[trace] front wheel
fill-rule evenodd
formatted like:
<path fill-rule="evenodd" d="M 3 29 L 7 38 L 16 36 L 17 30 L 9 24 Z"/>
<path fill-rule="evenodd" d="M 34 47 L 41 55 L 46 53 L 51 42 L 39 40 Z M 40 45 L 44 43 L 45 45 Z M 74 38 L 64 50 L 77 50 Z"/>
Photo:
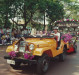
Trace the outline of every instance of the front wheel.
<path fill-rule="evenodd" d="M 50 59 L 49 58 L 47 54 L 45 54 L 40 58 L 38 59 L 37 68 L 37 72 L 38 74 L 42 74 L 46 72 L 48 70 L 49 64 Z"/>
<path fill-rule="evenodd" d="M 9 65 L 14 69 L 19 68 L 21 64 L 21 62 L 15 62 L 15 65 L 11 64 Z"/>

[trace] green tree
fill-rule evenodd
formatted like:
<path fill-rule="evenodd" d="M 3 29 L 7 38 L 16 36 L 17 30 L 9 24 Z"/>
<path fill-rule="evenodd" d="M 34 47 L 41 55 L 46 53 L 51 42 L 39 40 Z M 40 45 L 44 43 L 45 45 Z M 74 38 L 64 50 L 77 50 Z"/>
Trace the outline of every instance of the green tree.
<path fill-rule="evenodd" d="M 50 3 L 49 1 L 47 7 L 48 5 L 47 10 L 48 11 L 46 11 L 49 22 L 50 25 L 56 21 L 56 20 L 63 19 L 64 14 L 63 5 L 59 3 L 61 2 L 57 1 L 54 1 L 50 0 Z"/>
<path fill-rule="evenodd" d="M 14 22 L 12 23 L 15 24 L 18 26 L 19 25 L 23 25 L 23 28 L 26 28 L 27 24 L 29 23 L 36 18 L 36 19 L 40 20 L 44 20 L 44 30 L 45 28 L 45 17 L 49 18 L 50 23 L 54 22 L 55 20 L 60 19 L 63 17 L 63 8 L 61 4 L 56 0 L 1 0 L 0 9 L 0 13 L 5 26 L 3 27 L 6 27 L 8 23 L 8 19 L 9 21 L 10 19 Z M 18 20 L 20 19 L 24 20 L 24 24 L 18 24 Z M 14 18 L 17 18 L 17 20 L 14 20 Z"/>
<path fill-rule="evenodd" d="M 27 25 L 31 20 L 34 14 L 37 9 L 37 2 L 38 4 L 37 0 L 33 1 L 34 0 L 17 0 L 13 3 L 13 7 L 15 8 L 10 8 L 15 11 L 15 16 L 16 15 L 15 17 L 18 17 L 19 15 L 19 18 L 24 20 L 23 28 L 26 28 Z M 18 23 L 13 20 L 11 21 L 15 22 L 18 26 Z M 17 10 L 15 10 L 15 9 L 16 9 Z M 13 12 L 13 14 L 14 14 L 14 13 Z"/>
<path fill-rule="evenodd" d="M 66 12 L 64 17 L 66 18 L 75 19 L 79 19 L 79 12 L 78 14 L 79 8 L 79 0 L 61 0 L 61 2 L 64 6 L 64 11 Z"/>
<path fill-rule="evenodd" d="M 2 23 L 4 26 L 5 27 L 9 25 L 7 24 L 11 21 L 9 21 L 10 11 L 11 13 L 10 7 L 12 4 L 14 0 L 0 0 L 0 15 L 1 17 L 0 18 L 2 19 Z"/>
<path fill-rule="evenodd" d="M 38 10 L 41 11 L 39 12 L 43 14 L 44 24 L 43 30 L 45 30 L 45 21 L 46 17 L 45 13 L 46 15 L 47 5 L 47 1 L 49 0 L 39 0 L 38 6 Z"/>
<path fill-rule="evenodd" d="M 39 12 L 43 14 L 41 15 L 44 20 L 44 25 L 43 29 L 45 30 L 45 20 L 47 16 L 48 20 L 50 23 L 51 24 L 55 21 L 59 19 L 63 18 L 64 12 L 63 13 L 64 9 L 63 11 L 63 5 L 61 4 L 60 3 L 58 0 L 39 0 L 38 7 Z"/>

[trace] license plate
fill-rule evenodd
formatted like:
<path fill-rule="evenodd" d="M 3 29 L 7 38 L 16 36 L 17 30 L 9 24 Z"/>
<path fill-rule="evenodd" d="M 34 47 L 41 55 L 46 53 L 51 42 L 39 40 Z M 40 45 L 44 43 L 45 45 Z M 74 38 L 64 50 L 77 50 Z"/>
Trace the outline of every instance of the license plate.
<path fill-rule="evenodd" d="M 7 62 L 8 64 L 12 64 L 15 65 L 15 61 L 13 60 L 9 60 L 8 58 Z"/>

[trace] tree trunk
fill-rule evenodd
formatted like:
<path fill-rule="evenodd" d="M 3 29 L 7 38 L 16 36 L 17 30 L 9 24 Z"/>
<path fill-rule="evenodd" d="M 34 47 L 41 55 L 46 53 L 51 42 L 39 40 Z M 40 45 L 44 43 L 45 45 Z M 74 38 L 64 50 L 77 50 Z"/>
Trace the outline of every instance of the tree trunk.
<path fill-rule="evenodd" d="M 24 29 L 26 29 L 27 24 L 26 19 L 26 6 L 24 4 L 24 14 L 23 12 L 24 18 L 24 23 L 25 21 L 23 28 Z"/>
<path fill-rule="evenodd" d="M 7 28 L 8 17 L 8 13 L 6 13 L 5 19 L 4 28 Z"/>
<path fill-rule="evenodd" d="M 45 11 L 44 14 L 44 29 L 43 29 L 45 32 Z"/>

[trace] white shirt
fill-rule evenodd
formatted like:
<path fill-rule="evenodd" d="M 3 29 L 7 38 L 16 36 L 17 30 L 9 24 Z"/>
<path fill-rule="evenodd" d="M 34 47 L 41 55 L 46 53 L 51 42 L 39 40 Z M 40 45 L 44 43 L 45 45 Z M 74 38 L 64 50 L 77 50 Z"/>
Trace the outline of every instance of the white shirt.
<path fill-rule="evenodd" d="M 36 35 L 36 29 L 34 27 L 31 32 L 31 35 Z"/>
<path fill-rule="evenodd" d="M 58 36 L 57 42 L 58 41 L 60 41 L 60 33 L 58 32 L 55 34 L 54 32 L 54 36 Z"/>
<path fill-rule="evenodd" d="M 10 33 L 11 31 L 11 29 L 7 29 L 7 33 Z"/>

